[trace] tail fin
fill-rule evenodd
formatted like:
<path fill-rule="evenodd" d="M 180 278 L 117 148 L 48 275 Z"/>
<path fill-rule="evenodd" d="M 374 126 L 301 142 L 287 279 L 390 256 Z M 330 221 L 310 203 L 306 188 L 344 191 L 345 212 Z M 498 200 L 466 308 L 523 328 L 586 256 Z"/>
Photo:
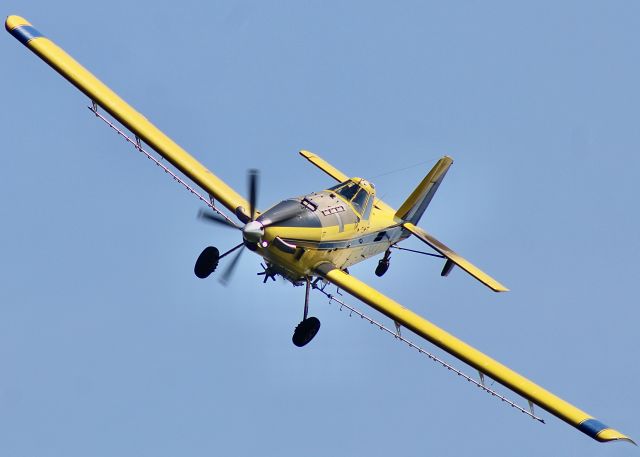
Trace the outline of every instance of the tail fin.
<path fill-rule="evenodd" d="M 449 168 L 453 162 L 452 158 L 444 155 L 436 164 L 397 211 L 395 216 L 407 222 L 417 224 L 433 197 Z"/>

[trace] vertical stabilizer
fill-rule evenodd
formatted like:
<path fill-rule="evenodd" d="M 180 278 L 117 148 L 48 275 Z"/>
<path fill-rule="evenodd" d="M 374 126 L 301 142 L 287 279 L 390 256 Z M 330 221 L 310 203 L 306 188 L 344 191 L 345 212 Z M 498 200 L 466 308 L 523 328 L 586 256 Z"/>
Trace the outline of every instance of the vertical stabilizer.
<path fill-rule="evenodd" d="M 405 221 L 416 224 L 424 213 L 429 204 L 452 163 L 453 159 L 447 156 L 443 156 L 436 164 L 397 211 L 395 216 Z"/>

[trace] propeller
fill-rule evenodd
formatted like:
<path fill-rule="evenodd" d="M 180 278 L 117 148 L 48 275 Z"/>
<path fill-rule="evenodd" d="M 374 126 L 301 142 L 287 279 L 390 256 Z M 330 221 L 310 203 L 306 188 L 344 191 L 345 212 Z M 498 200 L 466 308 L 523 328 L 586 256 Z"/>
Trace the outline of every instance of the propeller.
<path fill-rule="evenodd" d="M 298 207 L 294 207 L 289 211 L 280 212 L 274 219 L 269 218 L 260 222 L 256 220 L 256 211 L 258 193 L 259 173 L 258 169 L 250 169 L 247 176 L 248 188 L 249 219 L 244 226 L 240 226 L 228 219 L 221 216 L 217 213 L 211 212 L 201 209 L 198 213 L 198 218 L 206 222 L 242 231 L 243 237 L 243 242 L 219 257 L 221 258 L 239 249 L 237 253 L 228 265 L 221 276 L 220 281 L 223 285 L 228 285 L 231 277 L 236 268 L 245 246 L 254 251 L 264 235 L 264 229 L 269 226 L 290 219 L 300 212 Z"/>
<path fill-rule="evenodd" d="M 259 177 L 259 171 L 256 169 L 250 169 L 248 172 L 249 201 L 249 206 L 251 221 L 255 221 L 256 206 L 257 194 L 257 189 Z"/>
<path fill-rule="evenodd" d="M 235 270 L 241 256 L 244 251 L 244 243 L 236 247 L 240 247 L 237 254 L 233 258 L 224 271 L 220 279 L 220 283 L 227 287 L 233 274 Z"/>
<path fill-rule="evenodd" d="M 228 285 L 233 274 L 236 269 L 245 247 L 251 247 L 256 245 L 260 240 L 264 234 L 264 226 L 260 223 L 256 221 L 256 213 L 259 173 L 258 169 L 250 169 L 248 172 L 248 185 L 249 221 L 242 227 L 228 219 L 223 217 L 217 213 L 200 209 L 197 216 L 200 220 L 217 225 L 242 231 L 243 235 L 243 242 L 219 257 L 219 259 L 237 250 L 238 251 L 223 272 L 220 278 L 220 282 L 224 285 Z"/>
<path fill-rule="evenodd" d="M 299 207 L 292 207 L 287 211 L 278 212 L 277 217 L 264 219 L 260 222 L 256 221 L 256 204 L 258 191 L 259 171 L 255 169 L 251 169 L 248 173 L 249 209 L 250 218 L 243 227 L 240 226 L 226 218 L 222 217 L 217 213 L 200 209 L 198 213 L 198 218 L 206 222 L 226 227 L 230 227 L 242 231 L 246 241 L 254 244 L 259 242 L 264 232 L 264 228 L 284 221 L 296 216 L 299 212 Z"/>
<path fill-rule="evenodd" d="M 229 220 L 221 216 L 217 213 L 213 212 L 208 212 L 203 209 L 200 209 L 197 217 L 202 220 L 211 223 L 223 226 L 229 228 L 233 228 L 241 230 L 241 227 Z"/>

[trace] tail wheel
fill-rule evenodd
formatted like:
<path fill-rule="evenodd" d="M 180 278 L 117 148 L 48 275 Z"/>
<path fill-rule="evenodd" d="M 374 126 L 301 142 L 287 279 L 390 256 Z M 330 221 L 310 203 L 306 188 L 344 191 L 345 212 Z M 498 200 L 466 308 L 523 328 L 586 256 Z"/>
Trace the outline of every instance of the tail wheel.
<path fill-rule="evenodd" d="M 383 259 L 379 260 L 378 265 L 375 270 L 375 274 L 379 277 L 382 277 L 387 271 L 390 265 L 390 261 L 388 260 Z"/>
<path fill-rule="evenodd" d="M 298 347 L 302 347 L 309 343 L 315 336 L 318 332 L 321 324 L 318 318 L 314 317 L 309 317 L 301 322 L 296 328 L 293 335 L 292 340 L 293 344 Z"/>
<path fill-rule="evenodd" d="M 384 255 L 383 259 L 379 260 L 378 264 L 375 270 L 375 274 L 379 277 L 382 277 L 387 271 L 390 265 L 390 261 L 391 253 L 390 249 L 387 249 L 384 254 Z"/>

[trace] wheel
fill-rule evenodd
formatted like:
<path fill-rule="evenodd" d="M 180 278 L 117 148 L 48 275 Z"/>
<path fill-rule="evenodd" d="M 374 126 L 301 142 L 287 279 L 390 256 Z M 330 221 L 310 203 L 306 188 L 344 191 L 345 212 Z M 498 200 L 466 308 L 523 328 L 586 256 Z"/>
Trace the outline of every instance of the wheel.
<path fill-rule="evenodd" d="M 219 260 L 219 252 L 217 248 L 210 246 L 204 249 L 196 261 L 194 268 L 194 272 L 197 277 L 201 279 L 207 278 L 217 268 Z"/>
<path fill-rule="evenodd" d="M 309 343 L 315 336 L 319 330 L 320 326 L 320 321 L 315 317 L 310 317 L 299 323 L 294 332 L 292 339 L 293 344 L 298 347 L 302 347 Z"/>
<path fill-rule="evenodd" d="M 387 271 L 390 265 L 390 264 L 389 260 L 388 260 L 383 259 L 379 260 L 378 265 L 375 270 L 375 274 L 379 277 L 382 277 Z"/>

